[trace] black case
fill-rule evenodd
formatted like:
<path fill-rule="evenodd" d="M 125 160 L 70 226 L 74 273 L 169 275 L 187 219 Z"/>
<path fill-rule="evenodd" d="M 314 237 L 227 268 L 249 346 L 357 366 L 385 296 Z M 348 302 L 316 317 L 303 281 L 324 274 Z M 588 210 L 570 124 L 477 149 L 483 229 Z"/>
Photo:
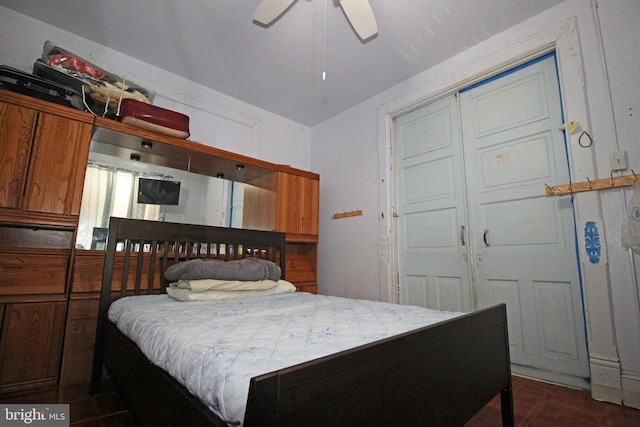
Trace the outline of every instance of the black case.
<path fill-rule="evenodd" d="M 47 101 L 85 111 L 81 94 L 74 90 L 65 86 L 13 68 L 8 66 L 0 66 L 0 87 L 22 94 Z"/>

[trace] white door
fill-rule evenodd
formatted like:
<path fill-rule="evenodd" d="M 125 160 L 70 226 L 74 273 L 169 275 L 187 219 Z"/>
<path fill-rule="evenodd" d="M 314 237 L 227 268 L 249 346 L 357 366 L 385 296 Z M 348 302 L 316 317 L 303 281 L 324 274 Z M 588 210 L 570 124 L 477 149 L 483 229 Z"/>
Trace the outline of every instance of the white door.
<path fill-rule="evenodd" d="M 463 91 L 447 102 L 459 105 L 458 125 L 462 130 L 455 153 L 463 153 L 464 160 L 457 159 L 453 176 L 464 176 L 464 182 L 454 188 L 466 188 L 466 197 L 456 207 L 458 220 L 456 246 L 450 236 L 453 229 L 448 223 L 416 221 L 417 225 L 411 222 L 404 188 L 437 187 L 423 192 L 446 193 L 447 181 L 440 172 L 415 177 L 406 172 L 404 148 L 408 119 L 403 116 L 397 119 L 397 143 L 401 153 L 398 160 L 399 270 L 402 303 L 423 305 L 414 269 L 421 269 L 427 296 L 433 286 L 428 279 L 447 265 L 454 264 L 454 249 L 449 250 L 449 262 L 424 251 L 416 257 L 407 256 L 406 249 L 418 235 L 421 242 L 441 242 L 445 228 L 449 243 L 458 249 L 459 273 L 445 273 L 445 278 L 471 277 L 469 286 L 474 309 L 502 302 L 507 303 L 511 355 L 513 363 L 523 368 L 525 373 L 564 383 L 572 383 L 571 378 L 587 378 L 589 374 L 577 257 L 573 209 L 569 199 L 545 197 L 544 184 L 555 185 L 569 180 L 564 138 L 558 128 L 562 121 L 555 58 L 551 55 Z M 434 203 L 429 212 L 447 212 L 452 204 L 443 198 L 443 203 Z M 407 115 L 428 116 L 432 108 L 447 101 L 441 101 Z M 437 305 L 426 304 L 437 308 L 454 306 L 449 299 Z M 425 231 L 436 227 L 436 234 Z"/>
<path fill-rule="evenodd" d="M 562 119 L 559 90 L 554 56 L 548 56 L 515 71 L 462 92 L 460 98 L 469 191 L 469 208 L 474 217 L 470 226 L 477 273 L 475 279 L 479 308 L 506 301 L 509 317 L 509 335 L 513 363 L 585 378 L 589 376 L 582 302 L 576 247 L 574 213 L 570 198 L 549 198 L 545 196 L 544 184 L 570 181 L 563 133 L 559 129 Z"/>
<path fill-rule="evenodd" d="M 400 297 L 401 303 L 452 311 L 470 311 L 472 307 L 467 245 L 462 145 L 460 139 L 458 108 L 455 96 L 399 117 L 396 122 L 396 156 L 399 238 Z"/>

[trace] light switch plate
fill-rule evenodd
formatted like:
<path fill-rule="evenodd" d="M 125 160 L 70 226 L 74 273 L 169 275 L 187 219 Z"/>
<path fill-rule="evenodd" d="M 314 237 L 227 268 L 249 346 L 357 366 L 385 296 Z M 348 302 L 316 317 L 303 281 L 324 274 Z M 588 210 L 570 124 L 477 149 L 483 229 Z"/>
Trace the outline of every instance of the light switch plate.
<path fill-rule="evenodd" d="M 611 171 L 618 171 L 627 169 L 626 152 L 622 151 L 614 152 L 610 153 L 610 167 Z"/>

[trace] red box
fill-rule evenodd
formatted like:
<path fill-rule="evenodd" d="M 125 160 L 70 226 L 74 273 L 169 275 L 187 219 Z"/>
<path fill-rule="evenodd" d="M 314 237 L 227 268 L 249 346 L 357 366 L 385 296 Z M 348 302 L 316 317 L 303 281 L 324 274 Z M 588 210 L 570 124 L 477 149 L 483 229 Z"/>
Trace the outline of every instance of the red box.
<path fill-rule="evenodd" d="M 175 137 L 185 139 L 190 135 L 189 130 L 189 117 L 183 114 L 132 99 L 123 99 L 120 108 L 120 112 L 118 119 L 123 123 L 129 124 Z"/>

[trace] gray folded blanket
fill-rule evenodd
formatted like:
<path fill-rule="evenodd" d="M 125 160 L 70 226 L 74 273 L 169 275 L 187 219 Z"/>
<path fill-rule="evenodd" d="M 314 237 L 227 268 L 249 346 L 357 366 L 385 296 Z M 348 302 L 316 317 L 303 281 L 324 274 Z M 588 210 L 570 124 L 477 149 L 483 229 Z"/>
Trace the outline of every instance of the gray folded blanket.
<path fill-rule="evenodd" d="M 212 259 L 196 259 L 183 262 L 170 266 L 165 272 L 165 278 L 170 281 L 208 279 L 246 281 L 269 280 L 278 281 L 281 277 L 281 267 L 270 261 L 258 258 L 245 258 L 240 260 L 227 261 L 223 261 Z"/>

